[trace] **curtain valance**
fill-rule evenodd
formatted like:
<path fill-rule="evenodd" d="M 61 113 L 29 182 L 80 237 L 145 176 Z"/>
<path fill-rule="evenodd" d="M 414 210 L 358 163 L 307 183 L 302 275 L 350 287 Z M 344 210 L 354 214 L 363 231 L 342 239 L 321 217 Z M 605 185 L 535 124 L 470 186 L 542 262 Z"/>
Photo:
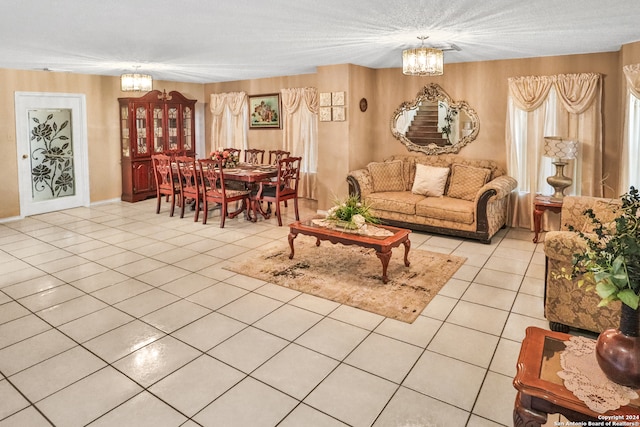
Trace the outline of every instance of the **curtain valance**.
<path fill-rule="evenodd" d="M 565 109 L 574 114 L 581 114 L 595 101 L 599 92 L 600 73 L 580 73 L 578 74 L 563 74 L 551 76 L 531 76 L 513 77 L 508 79 L 509 92 L 518 108 L 528 112 L 538 109 L 546 99 L 553 84 Z"/>

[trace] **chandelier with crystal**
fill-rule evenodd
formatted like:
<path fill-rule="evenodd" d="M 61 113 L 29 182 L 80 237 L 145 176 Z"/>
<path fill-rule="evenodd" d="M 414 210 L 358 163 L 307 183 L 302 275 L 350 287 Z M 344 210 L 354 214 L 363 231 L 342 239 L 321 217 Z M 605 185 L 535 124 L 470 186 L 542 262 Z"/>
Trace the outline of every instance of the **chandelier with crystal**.
<path fill-rule="evenodd" d="M 409 49 L 403 50 L 403 74 L 407 75 L 422 76 L 437 76 L 443 74 L 443 51 L 439 49 L 426 47 L 424 46 L 424 42 L 429 36 L 419 36 L 418 38 L 422 42 L 419 48 Z"/>
<path fill-rule="evenodd" d="M 137 68 L 135 73 L 127 73 L 121 75 L 121 91 L 126 92 L 141 92 L 152 91 L 153 79 L 151 75 L 138 73 Z"/>

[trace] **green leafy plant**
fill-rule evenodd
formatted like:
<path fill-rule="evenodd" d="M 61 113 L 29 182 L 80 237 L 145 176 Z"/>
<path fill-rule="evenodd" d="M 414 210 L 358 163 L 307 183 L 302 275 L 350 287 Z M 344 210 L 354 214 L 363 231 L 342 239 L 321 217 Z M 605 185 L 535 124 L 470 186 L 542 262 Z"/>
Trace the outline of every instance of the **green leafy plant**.
<path fill-rule="evenodd" d="M 596 217 L 592 209 L 585 210 L 585 214 L 592 222 L 597 240 L 590 237 L 570 226 L 570 230 L 575 231 L 584 239 L 587 245 L 587 250 L 583 253 L 574 255 L 574 276 L 582 273 L 583 277 L 578 282 L 578 286 L 586 286 L 586 290 L 594 290 L 601 298 L 600 306 L 605 306 L 614 301 L 619 300 L 633 309 L 637 309 L 640 297 L 640 195 L 636 187 L 631 187 L 629 192 L 621 196 L 622 205 L 615 210 L 616 216 L 613 224 L 605 224 Z"/>
<path fill-rule="evenodd" d="M 445 103 L 438 104 L 446 109 L 446 114 L 443 120 L 447 123 L 440 129 L 446 135 L 447 139 L 451 139 L 450 138 L 452 123 L 457 115 L 459 110 L 451 108 L 448 108 Z"/>
<path fill-rule="evenodd" d="M 361 202 L 357 196 L 351 195 L 343 201 L 339 200 L 336 200 L 335 205 L 328 210 L 326 218 L 328 221 L 339 222 L 344 224 L 346 228 L 356 229 L 367 223 L 380 223 L 380 220 L 372 214 L 370 205 L 365 202 Z"/>

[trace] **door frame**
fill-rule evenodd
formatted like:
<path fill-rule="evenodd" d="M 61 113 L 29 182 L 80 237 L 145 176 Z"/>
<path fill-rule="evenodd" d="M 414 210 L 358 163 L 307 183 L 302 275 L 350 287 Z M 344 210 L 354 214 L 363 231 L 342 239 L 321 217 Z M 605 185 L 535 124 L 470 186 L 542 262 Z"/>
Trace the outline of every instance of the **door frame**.
<path fill-rule="evenodd" d="M 86 96 L 82 94 L 37 92 L 15 92 L 16 141 L 17 151 L 20 210 L 20 217 L 33 215 L 82 206 L 88 207 L 90 203 L 90 197 L 86 104 Z M 32 202 L 31 162 L 29 158 L 30 154 L 30 147 L 28 113 L 28 109 L 70 109 L 74 157 L 75 195 L 43 201 Z"/>

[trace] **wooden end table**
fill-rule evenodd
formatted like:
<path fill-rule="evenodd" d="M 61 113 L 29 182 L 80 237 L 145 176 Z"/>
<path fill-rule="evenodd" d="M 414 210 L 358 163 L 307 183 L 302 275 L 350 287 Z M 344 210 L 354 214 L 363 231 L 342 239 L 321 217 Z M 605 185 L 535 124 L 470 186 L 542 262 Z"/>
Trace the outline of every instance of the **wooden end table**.
<path fill-rule="evenodd" d="M 563 204 L 562 200 L 559 201 L 553 200 L 548 196 L 543 196 L 537 195 L 534 200 L 534 224 L 535 234 L 533 240 L 534 244 L 538 242 L 538 237 L 541 230 L 541 220 L 543 213 L 547 210 L 556 213 L 560 213 Z"/>
<path fill-rule="evenodd" d="M 294 239 L 300 234 L 316 237 L 316 246 L 319 246 L 321 241 L 325 240 L 329 241 L 333 244 L 340 243 L 344 245 L 355 245 L 367 248 L 371 248 L 375 249 L 377 257 L 382 261 L 382 279 L 383 283 L 388 283 L 387 270 L 391 254 L 391 249 L 403 244 L 405 249 L 404 254 L 404 263 L 407 268 L 410 264 L 408 257 L 410 246 L 409 234 L 411 230 L 388 226 L 378 225 L 375 226 L 381 228 L 391 231 L 393 235 L 385 237 L 369 236 L 350 233 L 337 229 L 333 229 L 316 225 L 312 222 L 313 218 L 303 221 L 297 221 L 289 225 L 290 231 L 288 238 L 291 251 L 289 257 L 291 260 L 294 255 Z"/>
<path fill-rule="evenodd" d="M 627 406 L 601 414 L 592 411 L 570 391 L 565 388 L 562 379 L 557 376 L 557 372 L 562 370 L 560 363 L 560 354 L 565 348 L 564 341 L 570 340 L 570 335 L 546 330 L 535 327 L 529 327 L 526 331 L 526 336 L 522 343 L 517 365 L 517 373 L 513 382 L 514 386 L 518 391 L 515 402 L 513 417 L 515 426 L 525 426 L 536 427 L 547 423 L 547 414 L 560 413 L 572 422 L 584 422 L 586 426 L 590 420 L 593 424 L 588 425 L 606 425 L 606 417 L 617 415 L 622 417 L 618 421 L 629 422 L 631 426 L 640 424 L 640 401 L 634 400 Z M 608 425 L 615 426 L 615 422 Z M 608 417 L 609 421 L 615 420 Z"/>

